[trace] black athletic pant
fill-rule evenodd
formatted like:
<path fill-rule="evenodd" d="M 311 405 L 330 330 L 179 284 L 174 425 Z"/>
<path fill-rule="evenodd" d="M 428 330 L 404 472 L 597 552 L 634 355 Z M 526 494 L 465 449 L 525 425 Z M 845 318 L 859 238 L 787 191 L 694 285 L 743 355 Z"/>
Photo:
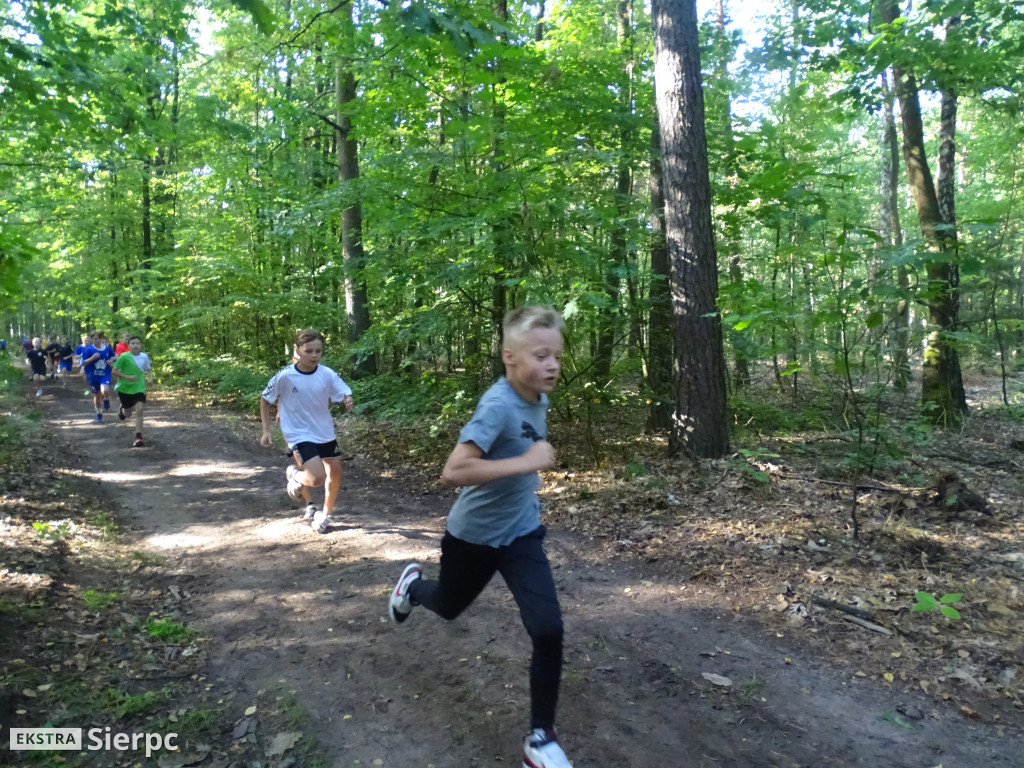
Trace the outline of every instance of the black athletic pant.
<path fill-rule="evenodd" d="M 563 624 L 550 565 L 542 545 L 546 529 L 541 526 L 534 531 L 516 539 L 509 545 L 498 548 L 465 542 L 446 531 L 441 544 L 440 575 L 438 581 L 419 579 L 410 584 L 409 595 L 412 603 L 425 607 L 447 620 L 455 619 L 474 601 L 496 572 L 502 575 L 519 608 L 523 623 L 532 641 L 533 651 L 530 669 L 531 728 L 553 728 L 559 690 L 562 662 Z"/>

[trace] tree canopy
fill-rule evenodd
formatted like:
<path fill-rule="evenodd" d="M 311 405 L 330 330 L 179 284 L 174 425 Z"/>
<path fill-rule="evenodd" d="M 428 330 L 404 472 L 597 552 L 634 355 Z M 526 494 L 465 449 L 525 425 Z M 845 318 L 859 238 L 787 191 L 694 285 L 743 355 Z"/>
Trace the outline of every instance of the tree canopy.
<path fill-rule="evenodd" d="M 321 327 L 344 369 L 372 359 L 378 382 L 367 405 L 438 411 L 464 389 L 478 389 L 496 370 L 501 312 L 524 302 L 554 304 L 567 315 L 566 408 L 593 417 L 638 392 L 654 403 L 649 367 L 666 365 L 650 348 L 662 329 L 652 312 L 667 276 L 656 258 L 649 175 L 657 165 L 653 27 L 649 7 L 631 2 L 307 2 L 303 0 L 3 2 L 0 15 L 0 286 L 4 334 L 76 333 L 89 326 L 140 331 L 156 358 L 181 378 L 221 382 L 237 367 L 261 374 L 283 361 L 296 328 Z M 718 305 L 737 420 L 753 378 L 797 396 L 805 382 L 842 397 L 895 383 L 902 359 L 919 366 L 923 341 L 933 332 L 967 365 L 1013 364 L 1024 347 L 1024 239 L 1020 180 L 1024 159 L 1024 9 L 998 0 L 927 0 L 887 18 L 875 3 L 795 0 L 770 7 L 763 40 L 743 40 L 723 1 L 699 27 L 713 233 L 718 245 Z M 939 250 L 922 226 L 902 167 L 893 199 L 902 235 L 895 240 L 883 214 L 886 105 L 892 101 L 893 70 L 912 76 L 921 96 L 923 160 L 938 172 L 941 97 L 955 91 L 958 103 L 952 168 L 957 218 L 938 225 L 946 240 Z M 955 321 L 937 325 L 933 308 L 944 290 L 959 304 Z M 359 229 L 343 231 L 342 214 L 357 210 Z"/>

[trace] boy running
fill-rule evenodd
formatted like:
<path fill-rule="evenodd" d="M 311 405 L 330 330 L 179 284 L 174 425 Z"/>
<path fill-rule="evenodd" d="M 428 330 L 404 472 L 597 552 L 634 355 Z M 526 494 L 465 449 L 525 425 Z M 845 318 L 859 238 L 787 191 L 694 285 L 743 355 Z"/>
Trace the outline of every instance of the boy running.
<path fill-rule="evenodd" d="M 38 398 L 42 396 L 42 384 L 45 380 L 47 375 L 47 363 L 48 357 L 47 352 L 43 349 L 41 340 L 38 336 L 31 340 L 31 345 L 26 351 L 26 358 L 30 365 L 30 386 L 33 382 L 38 386 L 34 397 Z"/>
<path fill-rule="evenodd" d="M 96 412 L 96 423 L 102 422 L 102 410 L 109 410 L 109 395 L 111 380 L 110 362 L 115 358 L 114 352 L 107 343 L 105 334 L 101 332 L 94 332 L 92 341 L 83 352 L 82 366 L 89 384 L 94 394 L 94 404 Z"/>
<path fill-rule="evenodd" d="M 313 531 L 323 534 L 328 531 L 342 476 L 341 459 L 330 408 L 330 402 L 342 402 L 347 411 L 353 410 L 352 390 L 333 369 L 321 364 L 324 340 L 321 333 L 311 328 L 297 333 L 295 348 L 297 361 L 276 372 L 263 391 L 259 402 L 262 427 L 261 446 L 268 447 L 272 444 L 270 412 L 271 405 L 277 403 L 282 433 L 296 463 L 286 469 L 286 491 L 294 501 L 306 501 L 304 519 L 310 520 Z M 310 487 L 325 486 L 323 507 L 319 512 L 311 502 Z"/>
<path fill-rule="evenodd" d="M 112 367 L 111 373 L 116 382 L 114 387 L 121 404 L 118 415 L 120 420 L 124 421 L 134 413 L 136 434 L 133 447 L 143 447 L 144 443 L 142 431 L 144 406 L 146 402 L 146 384 L 153 381 L 151 362 L 147 354 L 143 352 L 141 339 L 136 336 L 129 336 L 128 351 L 118 356 Z"/>
<path fill-rule="evenodd" d="M 554 727 L 562 664 L 563 625 L 551 568 L 542 545 L 546 530 L 540 521 L 539 472 L 555 464 L 554 448 L 546 440 L 547 395 L 557 382 L 563 348 L 561 315 L 550 307 L 528 306 L 511 311 L 504 319 L 504 347 L 502 355 L 506 373 L 481 398 L 472 418 L 463 428 L 442 472 L 447 485 L 464 488 L 449 512 L 446 531 L 441 542 L 440 574 L 437 581 L 424 579 L 419 563 L 407 565 L 391 594 L 388 608 L 392 621 L 404 623 L 415 606 L 422 606 L 450 621 L 469 607 L 497 571 L 502 575 L 517 604 L 533 648 L 530 670 L 531 730 L 524 743 L 523 768 L 571 768 L 558 742 Z"/>
<path fill-rule="evenodd" d="M 59 356 L 58 371 L 60 378 L 62 387 L 66 388 L 67 377 L 71 374 L 74 355 L 74 351 L 70 345 L 66 340 L 61 340 L 59 348 Z"/>

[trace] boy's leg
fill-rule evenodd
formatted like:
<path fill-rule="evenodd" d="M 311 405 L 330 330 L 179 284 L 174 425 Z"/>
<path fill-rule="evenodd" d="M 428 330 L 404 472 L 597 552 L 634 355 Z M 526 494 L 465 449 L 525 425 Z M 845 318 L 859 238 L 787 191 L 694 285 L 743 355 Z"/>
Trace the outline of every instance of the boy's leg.
<path fill-rule="evenodd" d="M 133 410 L 135 417 L 135 427 L 137 435 L 141 435 L 143 430 L 143 416 L 145 401 L 140 401 L 134 404 L 130 410 L 126 412 L 126 416 L 130 414 Z"/>
<path fill-rule="evenodd" d="M 298 451 L 294 450 L 292 454 L 298 470 L 292 477 L 300 484 L 299 493 L 304 502 L 308 505 L 311 503 L 310 486 L 306 483 L 307 477 L 305 473 L 305 465 Z"/>
<path fill-rule="evenodd" d="M 438 580 L 417 579 L 409 586 L 409 597 L 412 605 L 421 605 L 447 620 L 452 620 L 462 613 L 476 598 L 489 582 L 496 570 L 498 561 L 496 548 L 464 542 L 446 531 L 441 543 L 440 574 Z"/>
<path fill-rule="evenodd" d="M 533 651 L 530 669 L 531 710 L 531 728 L 553 729 L 560 684 L 563 655 L 563 623 L 550 565 L 542 544 L 546 529 L 542 526 L 535 531 L 514 541 L 509 547 L 503 548 L 499 570 L 519 607 L 523 623 L 532 641 Z"/>
<path fill-rule="evenodd" d="M 325 484 L 325 493 L 323 511 L 327 516 L 331 515 L 335 505 L 342 478 L 343 471 L 340 458 L 334 457 L 332 458 L 324 458 L 321 460 L 326 473 Z"/>
<path fill-rule="evenodd" d="M 322 485 L 326 482 L 327 474 L 324 464 L 324 460 L 317 455 L 301 462 L 301 457 L 296 456 L 296 458 L 300 471 L 294 478 L 307 487 L 318 487 Z"/>

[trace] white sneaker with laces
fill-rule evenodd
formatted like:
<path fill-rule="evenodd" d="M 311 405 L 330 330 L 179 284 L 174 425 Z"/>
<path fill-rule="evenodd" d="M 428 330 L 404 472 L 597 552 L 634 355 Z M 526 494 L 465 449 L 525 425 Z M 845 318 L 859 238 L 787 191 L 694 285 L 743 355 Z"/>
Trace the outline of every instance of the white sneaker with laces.
<path fill-rule="evenodd" d="M 295 477 L 300 471 L 298 467 L 293 464 L 287 467 L 286 472 L 286 491 L 288 495 L 293 501 L 302 502 L 303 498 L 301 493 L 302 485 Z"/>
<path fill-rule="evenodd" d="M 524 749 L 523 768 L 572 768 L 572 765 L 559 745 L 554 731 L 537 728 L 525 740 Z"/>
<path fill-rule="evenodd" d="M 324 535 L 328 532 L 329 527 L 333 521 L 331 517 L 322 511 L 318 511 L 314 515 L 311 522 L 311 526 L 313 530 Z"/>
<path fill-rule="evenodd" d="M 410 563 L 404 569 L 390 596 L 388 606 L 390 618 L 396 623 L 402 623 L 407 619 L 413 607 L 408 595 L 409 587 L 415 580 L 422 578 L 422 567 L 417 563 Z"/>
<path fill-rule="evenodd" d="M 312 521 L 316 514 L 317 510 L 314 504 L 310 503 L 305 508 L 302 519 L 307 523 Z"/>

